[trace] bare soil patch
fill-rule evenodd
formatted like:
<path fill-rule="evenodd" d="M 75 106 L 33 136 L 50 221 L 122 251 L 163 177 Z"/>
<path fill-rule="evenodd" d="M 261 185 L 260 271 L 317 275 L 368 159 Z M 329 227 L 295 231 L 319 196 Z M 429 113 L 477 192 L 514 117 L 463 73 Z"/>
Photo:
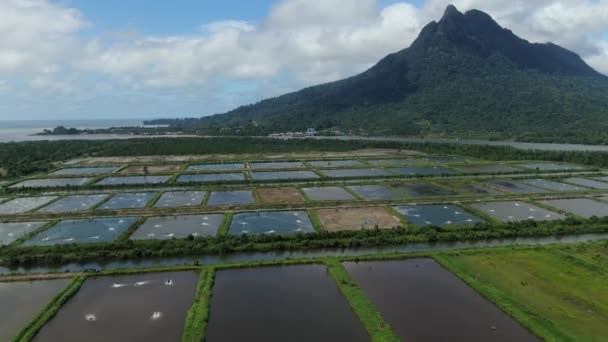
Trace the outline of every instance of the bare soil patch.
<path fill-rule="evenodd" d="M 324 228 L 328 231 L 360 230 L 365 229 L 374 229 L 377 227 L 380 229 L 386 229 L 398 226 L 401 224 L 400 220 L 396 217 L 388 213 L 384 208 L 378 207 L 348 208 L 344 207 L 343 208 L 321 209 L 317 210 L 318 216 Z"/>
<path fill-rule="evenodd" d="M 258 189 L 256 190 L 263 204 L 299 204 L 304 203 L 304 199 L 297 189 L 293 187 L 288 187 L 286 188 L 272 188 Z"/>

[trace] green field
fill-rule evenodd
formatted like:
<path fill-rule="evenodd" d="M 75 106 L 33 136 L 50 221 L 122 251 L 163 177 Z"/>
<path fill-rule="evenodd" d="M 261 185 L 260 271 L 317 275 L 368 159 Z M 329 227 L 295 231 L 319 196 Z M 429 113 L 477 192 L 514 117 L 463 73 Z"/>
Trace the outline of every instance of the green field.
<path fill-rule="evenodd" d="M 442 254 L 438 259 L 481 293 L 496 303 L 537 334 L 547 340 L 560 341 L 599 341 L 608 339 L 608 241 L 599 243 L 526 249 L 488 249 L 470 252 Z"/>

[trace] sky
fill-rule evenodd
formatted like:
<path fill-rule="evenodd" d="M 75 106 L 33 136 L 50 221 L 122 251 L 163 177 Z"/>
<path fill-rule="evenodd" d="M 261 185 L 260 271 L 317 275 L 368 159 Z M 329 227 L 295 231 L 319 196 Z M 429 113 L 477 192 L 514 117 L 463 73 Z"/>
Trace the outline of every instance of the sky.
<path fill-rule="evenodd" d="M 598 71 L 608 74 L 608 0 L 513 0 L 509 1 L 479 0 L 220 0 L 0 0 L 0 120 L 110 119 L 125 118 L 194 117 L 224 112 L 233 108 L 312 85 L 336 80 L 362 72 L 387 54 L 409 46 L 424 25 L 433 20 L 439 20 L 448 4 L 453 3 L 461 11 L 475 8 L 489 13 L 498 23 L 531 42 L 553 42 L 574 51 Z"/>

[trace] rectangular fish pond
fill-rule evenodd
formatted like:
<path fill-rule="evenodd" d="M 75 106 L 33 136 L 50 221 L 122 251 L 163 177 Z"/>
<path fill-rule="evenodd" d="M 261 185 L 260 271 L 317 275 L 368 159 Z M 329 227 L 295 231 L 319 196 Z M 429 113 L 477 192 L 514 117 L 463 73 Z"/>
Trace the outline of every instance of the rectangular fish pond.
<path fill-rule="evenodd" d="M 576 170 L 580 170 L 585 169 L 581 166 L 569 164 L 551 163 L 546 163 L 540 162 L 542 163 L 530 163 L 516 164 L 515 166 L 533 170 L 542 171 L 561 171 Z"/>
<path fill-rule="evenodd" d="M 0 246 L 8 245 L 22 237 L 42 227 L 49 222 L 15 222 L 13 223 L 0 223 Z"/>
<path fill-rule="evenodd" d="M 319 171 L 324 175 L 331 178 L 343 178 L 366 177 L 381 177 L 394 176 L 393 174 L 381 168 L 372 168 L 368 169 L 345 169 L 325 170 Z"/>
<path fill-rule="evenodd" d="M 412 205 L 408 206 L 397 206 L 393 208 L 408 219 L 412 223 L 419 226 L 435 225 L 436 226 L 461 225 L 469 225 L 481 222 L 484 222 L 484 220 L 468 212 L 463 208 L 453 205 Z"/>
<path fill-rule="evenodd" d="M 208 164 L 192 165 L 187 168 L 188 171 L 221 171 L 238 170 L 245 169 L 245 163 L 226 163 L 224 164 Z"/>
<path fill-rule="evenodd" d="M 22 281 L 16 282 L 0 282 L 0 341 L 11 341 L 19 332 L 27 324 L 38 314 L 40 310 L 66 287 L 71 281 L 71 279 L 58 279 L 56 280 Z"/>
<path fill-rule="evenodd" d="M 384 186 L 378 185 L 364 185 L 360 186 L 349 186 L 348 188 L 362 198 L 367 200 L 380 199 L 394 199 L 399 198 L 404 196 L 397 192 Z"/>
<path fill-rule="evenodd" d="M 314 201 L 321 201 L 352 200 L 357 200 L 354 196 L 347 191 L 340 187 L 336 186 L 330 186 L 326 187 L 316 187 L 302 188 L 302 190 L 307 196 L 309 198 Z"/>
<path fill-rule="evenodd" d="M 307 163 L 315 167 L 327 168 L 336 167 L 344 167 L 361 166 L 365 165 L 365 164 L 358 160 L 320 160 L 318 161 L 308 161 Z"/>
<path fill-rule="evenodd" d="M 137 208 L 144 208 L 151 199 L 155 196 L 155 192 L 145 192 L 143 193 L 123 193 L 117 194 L 104 203 L 98 207 L 98 209 L 107 210 L 132 209 Z"/>
<path fill-rule="evenodd" d="M 547 190 L 526 184 L 520 183 L 514 181 L 504 180 L 491 180 L 484 183 L 486 184 L 495 187 L 504 192 L 511 193 L 538 193 L 547 192 Z"/>
<path fill-rule="evenodd" d="M 244 181 L 245 177 L 243 173 L 220 173 L 216 174 L 206 174 L 186 175 L 182 175 L 177 178 L 177 183 L 202 182 L 212 182 L 235 181 Z"/>
<path fill-rule="evenodd" d="M 369 164 L 382 166 L 399 165 L 409 165 L 414 164 L 419 162 L 418 160 L 414 159 L 369 159 L 365 161 Z"/>
<path fill-rule="evenodd" d="M 210 306 L 208 327 L 205 341 L 211 342 L 236 341 L 288 341 L 292 342 L 327 341 L 370 341 L 369 336 L 332 279 L 324 265 L 299 265 L 221 270 L 216 273 Z"/>
<path fill-rule="evenodd" d="M 496 164 L 491 165 L 469 165 L 453 166 L 456 168 L 468 173 L 508 173 L 521 172 L 524 170 L 506 165 Z"/>
<path fill-rule="evenodd" d="M 63 213 L 81 211 L 91 209 L 102 201 L 107 198 L 108 194 L 100 194 L 96 195 L 72 195 L 64 197 L 48 205 L 36 211 L 42 213 Z"/>
<path fill-rule="evenodd" d="M 427 167 L 415 167 L 393 168 L 389 170 L 401 175 L 408 176 L 412 176 L 435 175 L 446 175 L 458 173 L 455 170 L 439 166 L 431 166 Z"/>
<path fill-rule="evenodd" d="M 586 198 L 579 198 L 577 199 L 562 199 L 538 201 L 539 203 L 565 211 L 585 218 L 589 218 L 593 216 L 602 217 L 608 216 L 608 204 L 596 201 Z"/>
<path fill-rule="evenodd" d="M 158 173 L 171 173 L 179 171 L 182 169 L 182 165 L 131 165 L 133 166 L 128 166 L 117 172 L 123 174 L 145 174 L 146 172 L 151 174 Z"/>
<path fill-rule="evenodd" d="M 400 338 L 405 341 L 465 341 L 469 342 L 504 341 L 540 341 L 537 337 L 492 303 L 488 301 L 456 276 L 431 259 L 407 259 L 409 260 L 350 262 L 342 263 L 357 285 L 368 297 Z"/>
<path fill-rule="evenodd" d="M 315 172 L 311 171 L 278 171 L 272 172 L 251 172 L 251 178 L 254 180 L 268 180 L 291 179 L 316 179 L 321 178 Z"/>
<path fill-rule="evenodd" d="M 519 180 L 519 182 L 525 184 L 550 190 L 559 191 L 579 191 L 588 190 L 590 189 L 579 186 L 568 184 L 558 182 L 550 180 L 544 179 L 526 179 L 522 180 Z"/>
<path fill-rule="evenodd" d="M 191 206 L 199 206 L 203 202 L 206 193 L 203 191 L 178 191 L 174 192 L 167 192 L 163 193 L 159 199 L 154 205 L 155 208 L 182 207 Z"/>
<path fill-rule="evenodd" d="M 192 305 L 199 276 L 196 272 L 185 271 L 113 276 L 106 276 L 87 279 L 80 289 L 38 333 L 33 341 L 92 342 L 123 341 L 159 342 L 163 341 L 181 341 L 187 312 Z"/>
<path fill-rule="evenodd" d="M 250 162 L 249 165 L 251 169 L 283 169 L 298 168 L 302 168 L 307 167 L 301 162 Z"/>
<path fill-rule="evenodd" d="M 89 219 L 67 220 L 61 221 L 55 225 L 39 233 L 30 239 L 24 242 L 22 246 L 43 246 L 63 244 L 88 243 L 94 243 L 111 242 L 115 240 L 124 232 L 137 221 L 137 217 L 122 217 L 120 218 L 95 218 Z"/>
<path fill-rule="evenodd" d="M 308 233 L 316 231 L 315 230 L 306 211 L 276 211 L 272 212 L 252 212 L 235 214 L 230 225 L 229 232 L 236 235 L 245 234 L 284 234 Z"/>
<path fill-rule="evenodd" d="M 94 185 L 127 185 L 150 184 L 159 184 L 167 182 L 170 178 L 170 176 L 125 176 L 121 177 L 108 177 L 99 181 Z"/>
<path fill-rule="evenodd" d="M 250 204 L 254 203 L 252 192 L 248 190 L 236 190 L 234 191 L 214 191 L 211 193 L 207 204 L 211 206 L 232 205 L 241 205 Z"/>
<path fill-rule="evenodd" d="M 108 174 L 113 172 L 117 167 L 84 167 L 82 168 L 66 168 L 55 171 L 49 174 L 52 175 L 95 175 Z"/>
<path fill-rule="evenodd" d="M 517 201 L 507 201 L 503 202 L 497 202 L 475 203 L 470 205 L 478 210 L 503 222 L 512 222 L 529 220 L 542 221 L 556 220 L 565 218 L 565 216 L 528 203 Z"/>
<path fill-rule="evenodd" d="M 381 207 L 344 207 L 342 208 L 317 209 L 316 212 L 324 229 L 330 232 L 351 230 L 380 229 L 394 228 L 402 225 L 400 219 L 387 212 L 387 210 Z"/>
<path fill-rule="evenodd" d="M 40 188 L 61 187 L 78 186 L 82 186 L 90 182 L 94 178 L 50 178 L 48 179 L 33 179 L 27 180 L 13 185 L 9 188 Z"/>
<path fill-rule="evenodd" d="M 568 178 L 563 180 L 563 181 L 577 185 L 594 189 L 607 190 L 608 190 L 608 184 L 607 182 L 603 182 L 596 180 L 584 178 L 579 178 L 573 177 L 575 178 Z"/>
<path fill-rule="evenodd" d="M 58 196 L 41 196 L 39 197 L 27 197 L 17 198 L 0 204 L 0 214 L 6 215 L 11 214 L 15 214 L 27 212 L 34 209 L 39 207 L 56 199 Z"/>
<path fill-rule="evenodd" d="M 416 183 L 414 184 L 405 184 L 393 185 L 393 188 L 408 195 L 408 196 L 417 197 L 443 196 L 455 195 L 454 191 L 429 183 Z"/>
<path fill-rule="evenodd" d="M 206 214 L 204 215 L 163 216 L 149 218 L 131 235 L 130 239 L 135 240 L 145 240 L 152 239 L 156 240 L 178 238 L 185 238 L 192 234 L 193 237 L 210 236 L 215 236 L 219 227 L 222 223 L 224 219 L 224 214 Z"/>

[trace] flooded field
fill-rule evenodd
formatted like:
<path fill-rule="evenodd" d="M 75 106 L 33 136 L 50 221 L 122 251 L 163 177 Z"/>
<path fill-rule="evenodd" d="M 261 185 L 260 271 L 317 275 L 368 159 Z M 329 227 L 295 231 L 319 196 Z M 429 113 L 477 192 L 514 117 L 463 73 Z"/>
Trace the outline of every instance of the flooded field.
<path fill-rule="evenodd" d="M 393 185 L 394 188 L 401 192 L 413 197 L 443 196 L 455 195 L 454 191 L 429 183 L 419 183 L 415 184 L 407 184 Z"/>
<path fill-rule="evenodd" d="M 232 181 L 241 181 L 245 180 L 244 173 L 221 173 L 219 174 L 206 174 L 186 175 L 182 175 L 177 178 L 177 183 L 200 182 L 209 182 Z"/>
<path fill-rule="evenodd" d="M 394 261 L 346 262 L 344 265 L 355 281 L 375 305 L 400 338 L 407 341 L 506 341 L 539 341 L 536 337 L 493 304 L 484 298 L 457 277 L 431 259 L 411 259 Z"/>
<path fill-rule="evenodd" d="M 325 230 L 330 231 L 358 230 L 369 229 L 383 229 L 396 227 L 401 225 L 401 221 L 396 217 L 388 213 L 384 208 L 378 207 L 362 207 L 360 208 L 342 208 L 320 209 L 316 211 L 319 218 Z"/>
<path fill-rule="evenodd" d="M 530 169 L 541 171 L 558 171 L 577 170 L 581 170 L 585 168 L 577 165 L 568 164 L 552 163 L 525 163 L 523 164 L 517 164 L 514 166 Z"/>
<path fill-rule="evenodd" d="M 187 168 L 188 171 L 221 171 L 238 170 L 245 169 L 245 163 L 227 163 L 225 164 L 208 164 L 192 165 Z"/>
<path fill-rule="evenodd" d="M 389 169 L 392 171 L 401 175 L 409 176 L 424 175 L 442 175 L 453 174 L 457 171 L 443 167 L 437 166 L 435 167 L 415 167 L 395 168 Z"/>
<path fill-rule="evenodd" d="M 234 191 L 215 191 L 211 193 L 207 205 L 233 205 L 250 204 L 254 203 L 252 192 L 248 190 L 238 190 Z"/>
<path fill-rule="evenodd" d="M 267 267 L 225 270 L 217 272 L 210 305 L 210 313 L 206 341 L 212 342 L 231 341 L 288 341 L 292 342 L 307 341 L 369 341 L 369 337 L 323 265 L 299 265 L 295 266 Z"/>
<path fill-rule="evenodd" d="M 282 211 L 278 212 L 262 212 L 244 213 L 234 214 L 229 230 L 230 233 L 238 235 L 245 234 L 284 234 L 307 233 L 315 231 L 308 215 L 305 211 Z"/>
<path fill-rule="evenodd" d="M 505 222 L 530 220 L 543 221 L 562 219 L 566 216 L 527 203 L 516 201 L 507 201 L 505 202 L 492 202 L 471 204 L 471 206 L 478 210 L 501 221 Z"/>
<path fill-rule="evenodd" d="M 357 200 L 354 196 L 347 191 L 340 187 L 336 186 L 331 186 L 327 187 L 319 187 L 301 188 L 304 192 L 310 199 L 314 201 L 335 200 Z"/>
<path fill-rule="evenodd" d="M 307 163 L 315 167 L 323 167 L 327 168 L 334 167 L 344 167 L 361 166 L 366 165 L 360 161 L 356 160 L 327 160 L 325 161 L 308 161 Z"/>
<path fill-rule="evenodd" d="M 539 203 L 565 211 L 582 217 L 589 218 L 593 216 L 601 217 L 608 216 L 608 204 L 584 198 L 580 198 L 578 199 L 570 199 L 552 200 L 538 201 Z"/>
<path fill-rule="evenodd" d="M 42 227 L 49 222 L 17 222 L 15 223 L 0 223 L 0 246 L 8 245 L 22 237 Z"/>
<path fill-rule="evenodd" d="M 472 183 L 466 183 L 464 184 L 456 187 L 456 189 L 460 192 L 468 194 L 478 194 L 482 195 L 493 194 L 500 194 L 501 192 L 492 188 L 478 184 Z"/>
<path fill-rule="evenodd" d="M 329 170 L 325 170 L 319 171 L 324 175 L 331 178 L 335 178 L 366 177 L 379 177 L 394 176 L 391 173 L 383 169 L 375 169 L 343 169 Z"/>
<path fill-rule="evenodd" d="M 398 206 L 393 208 L 407 218 L 409 222 L 419 226 L 435 225 L 436 226 L 459 225 L 468 225 L 480 222 L 484 222 L 484 220 L 476 216 L 471 214 L 464 209 L 454 205 L 414 205 L 410 206 Z"/>
<path fill-rule="evenodd" d="M 251 172 L 251 178 L 254 180 L 268 180 L 291 179 L 316 179 L 321 178 L 317 174 L 311 171 L 278 171 L 272 172 Z"/>
<path fill-rule="evenodd" d="M 86 184 L 90 182 L 93 178 L 55 178 L 51 179 L 33 179 L 24 181 L 10 186 L 10 188 L 41 188 L 60 187 L 77 186 L 81 186 Z"/>
<path fill-rule="evenodd" d="M 88 279 L 75 296 L 68 301 L 60 310 L 39 332 L 34 341 L 57 341 L 68 342 L 97 341 L 101 342 L 114 341 L 181 341 L 187 311 L 192 304 L 198 279 L 197 272 L 168 272 L 121 276 L 108 276 Z"/>
<path fill-rule="evenodd" d="M 32 320 L 41 309 L 65 288 L 70 283 L 71 279 L 60 279 L 56 280 L 49 280 L 31 281 L 0 283 L 0 341 L 10 341 L 28 323 Z"/>
<path fill-rule="evenodd" d="M 126 185 L 149 184 L 159 184 L 167 182 L 170 178 L 170 176 L 126 176 L 122 177 L 108 177 L 99 181 L 94 185 Z"/>
<path fill-rule="evenodd" d="M 158 173 L 170 173 L 179 171 L 182 169 L 182 165 L 145 165 L 147 166 L 141 165 L 134 165 L 132 166 L 128 166 L 118 172 L 122 174 L 135 174 Z"/>
<path fill-rule="evenodd" d="M 0 214 L 15 214 L 27 212 L 34 209 L 39 207 L 53 200 L 57 199 L 57 196 L 41 196 L 39 197 L 27 197 L 17 198 L 4 203 L 0 204 Z"/>
<path fill-rule="evenodd" d="M 550 180 L 542 179 L 525 179 L 523 180 L 519 180 L 519 182 L 524 184 L 556 191 L 575 191 L 590 190 L 587 188 L 558 182 Z"/>
<path fill-rule="evenodd" d="M 296 188 L 292 187 L 285 188 L 260 188 L 256 190 L 259 197 L 263 203 L 268 204 L 299 204 L 304 203 L 304 199 L 300 193 Z"/>
<path fill-rule="evenodd" d="M 40 233 L 36 235 L 31 239 L 24 242 L 23 246 L 44 246 L 62 244 L 85 243 L 92 243 L 111 242 L 115 240 L 132 225 L 138 220 L 134 217 L 124 217 L 122 218 L 99 218 L 91 219 L 69 220 L 62 221 Z"/>
<path fill-rule="evenodd" d="M 124 193 L 116 194 L 106 202 L 99 206 L 98 209 L 109 210 L 127 209 L 140 208 L 144 208 L 151 199 L 155 196 L 155 192 L 145 192 L 143 193 Z"/>
<path fill-rule="evenodd" d="M 299 168 L 303 168 L 306 166 L 301 162 L 251 162 L 253 163 L 249 163 L 251 169 L 282 169 Z"/>
<path fill-rule="evenodd" d="M 201 205 L 205 197 L 206 192 L 202 191 L 177 191 L 175 192 L 167 192 L 163 193 L 159 199 L 154 205 L 155 208 L 182 207 L 191 206 L 197 206 Z"/>
<path fill-rule="evenodd" d="M 95 175 L 108 174 L 113 172 L 117 167 L 94 167 L 86 168 L 82 168 L 66 168 L 58 170 L 54 172 L 50 173 L 50 175 Z"/>
<path fill-rule="evenodd" d="M 492 180 L 484 183 L 486 184 L 495 187 L 504 192 L 513 193 L 536 193 L 547 192 L 547 190 L 533 186 L 525 184 L 512 181 L 504 180 Z"/>
<path fill-rule="evenodd" d="M 414 159 L 370 159 L 365 161 L 368 163 L 374 165 L 384 166 L 401 165 L 408 165 L 417 163 L 418 161 Z"/>
<path fill-rule="evenodd" d="M 361 197 L 365 199 L 393 199 L 403 197 L 402 195 L 384 186 L 378 185 L 364 185 L 360 186 L 349 186 L 348 188 Z"/>
<path fill-rule="evenodd" d="M 452 157 L 448 156 L 450 157 L 426 157 L 421 159 L 431 162 L 440 164 L 443 163 L 466 163 L 471 161 L 470 159 L 461 157 Z"/>
<path fill-rule="evenodd" d="M 590 179 L 584 178 L 579 178 L 573 177 L 575 178 L 571 178 L 563 179 L 563 181 L 574 184 L 594 189 L 608 190 L 608 183 Z"/>
<path fill-rule="evenodd" d="M 521 172 L 522 169 L 515 168 L 510 166 L 497 164 L 492 165 L 468 165 L 454 166 L 457 168 L 465 172 L 470 173 L 506 173 Z"/>
<path fill-rule="evenodd" d="M 98 195 L 72 195 L 64 197 L 54 202 L 49 205 L 37 210 L 37 212 L 44 213 L 63 213 L 81 211 L 91 209 L 102 201 L 107 198 L 108 195 L 104 194 L 100 194 Z"/>
<path fill-rule="evenodd" d="M 179 239 L 188 237 L 190 234 L 194 237 L 207 236 L 215 236 L 219 227 L 224 219 L 224 215 L 220 214 L 211 214 L 207 215 L 194 215 L 172 216 L 153 217 L 149 218 L 131 235 L 130 239 L 135 240 L 143 240 L 154 239 L 156 240 L 178 238 Z"/>

